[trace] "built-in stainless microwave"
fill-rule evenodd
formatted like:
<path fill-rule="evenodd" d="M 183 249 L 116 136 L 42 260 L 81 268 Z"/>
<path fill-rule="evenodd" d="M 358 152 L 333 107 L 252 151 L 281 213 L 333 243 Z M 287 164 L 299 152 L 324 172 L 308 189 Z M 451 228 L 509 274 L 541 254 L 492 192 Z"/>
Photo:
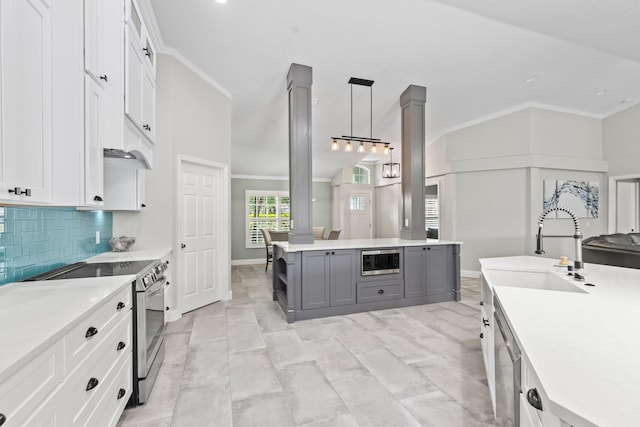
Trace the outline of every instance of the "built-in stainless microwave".
<path fill-rule="evenodd" d="M 400 248 L 394 249 L 385 249 L 377 250 L 361 251 L 361 275 L 364 276 L 400 273 Z"/>

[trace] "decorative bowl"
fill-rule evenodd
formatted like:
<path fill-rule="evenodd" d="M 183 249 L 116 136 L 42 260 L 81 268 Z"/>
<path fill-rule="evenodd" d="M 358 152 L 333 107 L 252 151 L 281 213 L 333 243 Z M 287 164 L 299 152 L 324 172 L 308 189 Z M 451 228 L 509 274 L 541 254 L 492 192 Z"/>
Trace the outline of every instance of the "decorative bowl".
<path fill-rule="evenodd" d="M 109 240 L 110 244 L 114 252 L 121 252 L 128 251 L 133 244 L 135 243 L 136 239 L 135 237 L 120 236 L 118 237 L 114 237 Z"/>

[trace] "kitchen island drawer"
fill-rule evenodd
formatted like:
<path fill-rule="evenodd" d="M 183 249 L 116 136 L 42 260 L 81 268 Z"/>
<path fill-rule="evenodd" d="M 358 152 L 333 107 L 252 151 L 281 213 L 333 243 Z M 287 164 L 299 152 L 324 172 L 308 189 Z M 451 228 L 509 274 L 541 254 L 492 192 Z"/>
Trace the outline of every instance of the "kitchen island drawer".
<path fill-rule="evenodd" d="M 24 366 L 16 373 L 0 384 L 0 413 L 6 420 L 2 426 L 7 427 L 24 425 L 24 421 L 28 418 L 40 403 L 63 382 L 64 377 L 63 360 L 63 341 L 58 341 L 38 355 Z"/>
<path fill-rule="evenodd" d="M 357 303 L 364 303 L 400 299 L 404 297 L 403 292 L 404 284 L 402 280 L 389 280 L 391 281 L 371 282 L 363 282 L 357 283 Z"/>
<path fill-rule="evenodd" d="M 122 288 L 118 293 L 110 298 L 104 303 L 97 307 L 93 313 L 85 319 L 81 320 L 72 330 L 65 335 L 65 361 L 66 373 L 68 374 L 78 367 L 82 362 L 99 344 L 113 329 L 113 327 L 131 311 L 132 303 L 132 288 L 130 284 Z"/>

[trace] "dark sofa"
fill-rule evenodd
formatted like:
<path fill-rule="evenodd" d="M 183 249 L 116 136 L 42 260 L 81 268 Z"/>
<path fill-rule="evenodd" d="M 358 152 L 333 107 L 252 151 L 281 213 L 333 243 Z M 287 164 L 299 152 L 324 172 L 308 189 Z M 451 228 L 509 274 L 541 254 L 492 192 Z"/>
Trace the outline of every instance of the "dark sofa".
<path fill-rule="evenodd" d="M 640 269 L 640 233 L 630 233 L 626 234 L 620 233 L 596 236 L 584 239 L 582 246 L 584 262 L 631 268 Z"/>

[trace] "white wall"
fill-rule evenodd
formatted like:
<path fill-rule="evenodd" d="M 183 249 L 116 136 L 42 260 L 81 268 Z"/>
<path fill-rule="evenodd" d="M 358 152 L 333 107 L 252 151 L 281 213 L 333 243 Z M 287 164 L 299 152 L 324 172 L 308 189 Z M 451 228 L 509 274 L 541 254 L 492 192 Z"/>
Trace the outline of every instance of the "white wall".
<path fill-rule="evenodd" d="M 604 154 L 604 159 L 608 161 L 609 165 L 609 176 L 640 175 L 640 104 L 608 117 L 604 119 L 603 124 Z"/>
<path fill-rule="evenodd" d="M 402 218 L 402 204 L 401 183 L 396 183 L 387 185 L 375 187 L 375 207 L 374 211 L 375 221 L 375 237 L 380 238 L 399 238 Z"/>
<path fill-rule="evenodd" d="M 177 197 L 176 169 L 177 155 L 181 154 L 229 165 L 231 161 L 231 100 L 175 58 L 167 55 L 157 55 L 156 89 L 156 107 L 157 141 L 154 150 L 154 169 L 146 172 L 145 199 L 146 209 L 141 212 L 113 212 L 113 235 L 129 235 L 137 237 L 136 248 L 173 247 L 176 227 L 175 209 Z"/>
<path fill-rule="evenodd" d="M 600 186 L 600 219 L 580 219 L 583 235 L 588 236 L 606 232 L 606 163 L 602 158 L 602 121 L 595 118 L 536 108 L 527 108 L 516 112 L 449 133 L 427 146 L 426 165 L 427 179 L 440 179 L 441 239 L 462 241 L 461 260 L 462 270 L 479 271 L 478 258 L 500 256 L 533 254 L 537 219 L 542 211 L 543 179 L 560 179 L 598 181 Z M 573 239 L 545 239 L 546 256 L 555 257 L 566 255 L 573 257 Z M 570 219 L 545 219 L 545 234 L 572 234 L 573 228 Z"/>

